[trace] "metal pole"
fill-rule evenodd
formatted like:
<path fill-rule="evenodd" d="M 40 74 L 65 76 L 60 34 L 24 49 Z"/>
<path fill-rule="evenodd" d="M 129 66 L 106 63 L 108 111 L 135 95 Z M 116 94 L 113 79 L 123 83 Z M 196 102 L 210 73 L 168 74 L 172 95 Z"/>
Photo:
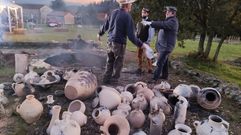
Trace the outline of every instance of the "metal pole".
<path fill-rule="evenodd" d="M 8 14 L 9 26 L 9 31 L 12 32 L 12 28 L 11 19 L 10 10 L 8 6 L 7 7 Z"/>

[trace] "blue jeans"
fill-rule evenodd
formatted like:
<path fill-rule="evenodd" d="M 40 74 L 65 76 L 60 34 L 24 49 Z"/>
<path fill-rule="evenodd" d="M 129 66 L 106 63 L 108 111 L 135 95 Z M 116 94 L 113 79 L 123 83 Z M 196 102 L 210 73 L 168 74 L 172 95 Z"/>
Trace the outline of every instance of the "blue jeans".
<path fill-rule="evenodd" d="M 172 52 L 168 51 L 161 51 L 160 50 L 158 59 L 157 64 L 157 66 L 154 72 L 154 76 L 153 78 L 154 80 L 158 80 L 159 78 L 164 79 L 168 79 L 168 60 L 169 54 Z M 162 75 L 161 77 L 159 76 Z"/>

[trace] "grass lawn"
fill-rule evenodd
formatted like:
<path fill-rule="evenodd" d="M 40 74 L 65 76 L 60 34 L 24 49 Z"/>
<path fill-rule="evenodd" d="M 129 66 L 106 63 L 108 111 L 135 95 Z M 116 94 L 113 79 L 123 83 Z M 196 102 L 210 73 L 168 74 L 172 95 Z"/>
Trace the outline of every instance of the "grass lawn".
<path fill-rule="evenodd" d="M 219 62 L 217 63 L 199 61 L 186 57 L 189 53 L 197 50 L 198 45 L 198 41 L 186 40 L 185 43 L 185 48 L 181 48 L 177 46 L 171 56 L 175 58 L 179 57 L 183 57 L 186 62 L 190 67 L 206 72 L 211 73 L 219 77 L 224 80 L 239 84 L 241 87 L 241 67 L 232 66 L 227 64 L 223 63 L 223 61 L 229 61 L 234 60 L 241 57 L 241 44 L 224 44 L 221 49 L 219 56 Z M 71 39 L 75 38 L 80 34 L 83 40 L 93 40 L 97 42 L 96 37 L 98 31 L 97 27 L 86 26 L 82 27 L 72 26 L 66 26 L 67 32 L 56 32 L 54 28 L 45 27 L 41 27 L 41 31 L 37 33 L 32 30 L 29 30 L 23 35 L 4 34 L 4 41 L 13 41 L 38 42 L 47 42 L 52 41 L 67 42 L 67 39 Z M 130 51 L 136 51 L 136 47 L 129 40 L 127 44 L 127 49 Z M 101 39 L 101 47 L 105 48 L 107 38 L 106 33 Z M 212 58 L 218 43 L 214 42 L 210 54 L 210 58 Z M 156 36 L 150 45 L 154 48 L 155 44 Z M 1 69 L 0 72 L 1 74 Z"/>

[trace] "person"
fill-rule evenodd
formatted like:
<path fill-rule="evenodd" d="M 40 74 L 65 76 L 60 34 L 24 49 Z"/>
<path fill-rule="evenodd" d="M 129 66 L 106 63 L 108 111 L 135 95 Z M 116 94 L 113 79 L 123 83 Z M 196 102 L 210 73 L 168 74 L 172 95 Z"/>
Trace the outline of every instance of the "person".
<path fill-rule="evenodd" d="M 173 50 L 174 49 L 177 37 L 178 29 L 179 26 L 177 17 L 176 16 L 177 9 L 173 6 L 167 6 L 165 9 L 165 16 L 166 16 L 165 20 L 161 21 L 152 21 L 154 22 L 146 21 L 141 22 L 145 25 L 149 25 L 154 28 L 159 28 L 158 39 L 156 45 L 156 49 L 158 53 L 157 67 L 156 68 L 154 72 L 153 78 L 149 81 L 149 83 L 153 83 L 160 79 L 168 80 L 168 58 L 170 54 Z"/>
<path fill-rule="evenodd" d="M 134 0 L 117 0 L 118 4 L 119 2 L 120 8 L 114 10 L 110 14 L 97 35 L 97 37 L 100 41 L 100 37 L 107 31 L 108 31 L 107 55 L 107 58 L 106 67 L 103 79 L 103 83 L 105 84 L 114 83 L 118 82 L 123 65 L 124 58 L 127 40 L 127 36 L 131 42 L 137 46 L 142 48 L 145 49 L 147 45 L 140 40 L 135 36 L 134 25 L 133 19 L 129 13 L 130 12 L 132 7 L 132 3 L 136 1 Z"/>
<path fill-rule="evenodd" d="M 148 25 L 144 26 L 141 22 L 138 22 L 137 25 L 137 36 L 141 41 L 146 43 L 146 44 L 150 45 L 151 40 L 154 36 L 155 32 L 154 28 L 153 28 Z M 143 60 L 144 62 L 143 49 L 138 47 L 137 46 L 137 51 L 138 65 L 138 69 L 136 71 L 137 74 L 142 74 L 144 72 L 143 69 Z M 150 11 L 149 8 L 145 7 L 144 7 L 141 12 L 142 21 L 152 21 L 149 19 L 149 15 Z M 152 61 L 149 59 L 145 57 L 146 58 L 147 70 L 148 73 L 152 73 Z"/>

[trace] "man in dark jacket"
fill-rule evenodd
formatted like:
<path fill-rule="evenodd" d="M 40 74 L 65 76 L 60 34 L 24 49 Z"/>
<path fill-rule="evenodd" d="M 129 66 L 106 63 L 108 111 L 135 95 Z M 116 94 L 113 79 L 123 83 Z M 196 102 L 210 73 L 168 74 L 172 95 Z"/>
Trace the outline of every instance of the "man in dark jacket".
<path fill-rule="evenodd" d="M 154 28 L 148 25 L 144 26 L 141 22 L 141 21 L 137 23 L 137 37 L 143 42 L 144 42 L 149 45 L 151 41 L 154 36 L 155 32 Z M 142 74 L 144 72 L 143 69 L 143 64 L 144 60 L 146 60 L 147 70 L 148 73 L 152 73 L 152 61 L 144 56 L 143 53 L 143 49 L 138 47 L 137 50 L 138 65 L 138 69 L 136 71 L 137 74 Z M 149 19 L 149 15 L 150 11 L 147 7 L 144 7 L 141 13 L 142 21 L 152 21 Z"/>
<path fill-rule="evenodd" d="M 162 79 L 167 80 L 168 78 L 168 59 L 169 55 L 173 50 L 174 49 L 177 37 L 178 30 L 179 24 L 178 25 L 178 20 L 176 17 L 176 11 L 177 11 L 176 7 L 170 6 L 169 6 L 165 8 L 166 19 L 162 21 L 152 21 L 154 22 L 143 21 L 144 26 L 145 25 L 149 25 L 154 28 L 160 29 L 159 33 L 158 34 L 158 39 L 156 45 L 156 49 L 158 52 L 159 57 L 158 55 L 157 67 L 155 70 L 154 75 L 151 81 L 149 82 L 155 82 L 159 79 Z"/>
<path fill-rule="evenodd" d="M 117 9 L 113 11 L 112 12 L 109 16 L 97 35 L 99 39 L 107 30 L 108 32 L 108 40 L 107 55 L 107 59 L 106 68 L 103 79 L 103 83 L 106 84 L 113 82 L 117 82 L 120 76 L 121 70 L 122 70 L 125 51 L 126 47 L 127 40 L 127 36 L 131 42 L 137 46 L 142 48 L 145 49 L 146 44 L 144 43 L 135 36 L 134 27 L 134 23 L 132 18 L 130 14 L 128 13 L 131 11 L 132 3 L 136 1 L 134 0 L 120 0 L 116 1 L 120 4 L 120 8 Z"/>

